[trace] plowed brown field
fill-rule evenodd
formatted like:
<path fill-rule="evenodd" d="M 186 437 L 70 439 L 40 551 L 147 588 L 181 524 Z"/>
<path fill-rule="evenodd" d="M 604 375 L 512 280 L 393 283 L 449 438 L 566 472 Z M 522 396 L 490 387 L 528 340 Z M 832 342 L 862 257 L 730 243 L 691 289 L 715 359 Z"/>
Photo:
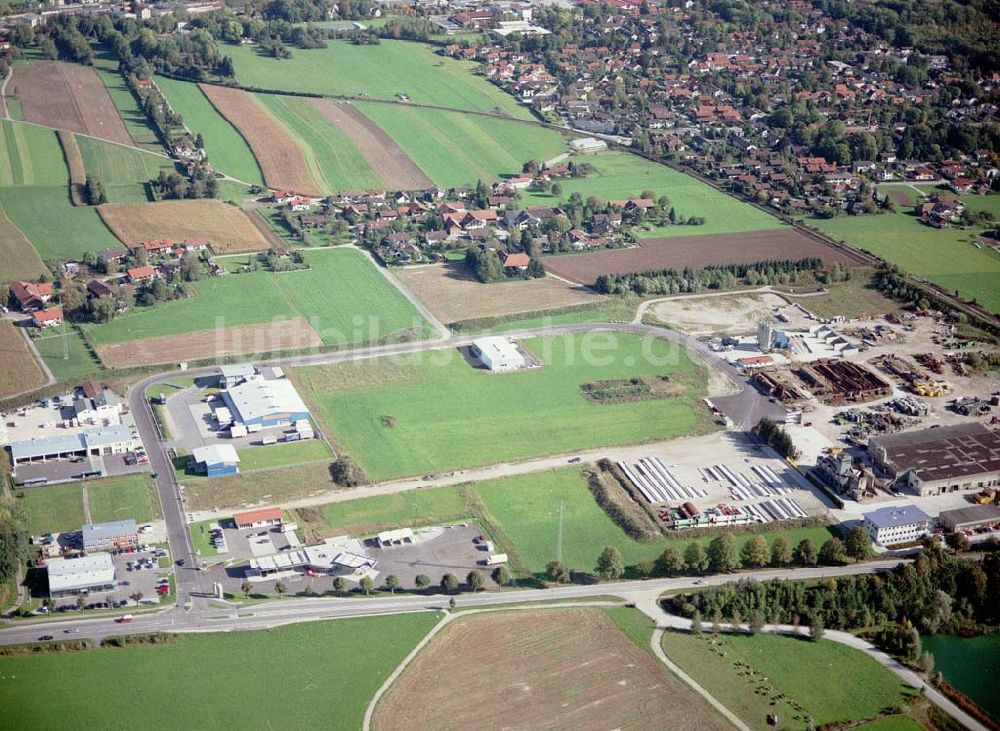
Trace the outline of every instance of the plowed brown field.
<path fill-rule="evenodd" d="M 373 728 L 381 730 L 406 728 L 435 729 L 632 729 L 668 728 L 674 731 L 727 729 L 729 725 L 699 696 L 665 670 L 651 654 L 639 648 L 615 626 L 605 614 L 596 609 L 574 608 L 512 611 L 474 615 L 454 621 L 433 638 L 385 694 L 375 710 Z"/>
<path fill-rule="evenodd" d="M 199 84 L 200 88 L 215 107 L 243 136 L 260 165 L 265 182 L 269 188 L 291 191 L 303 195 L 318 196 L 324 193 L 310 176 L 304 156 L 300 148 L 281 123 L 277 120 L 249 93 L 241 90 L 205 84 Z"/>
<path fill-rule="evenodd" d="M 146 365 L 158 365 L 189 360 L 200 360 L 235 355 L 257 354 L 282 350 L 294 350 L 321 346 L 323 341 L 305 318 L 297 318 L 276 324 L 268 323 L 199 331 L 175 335 L 157 337 L 95 346 L 97 354 L 107 368 L 121 368 Z"/>
<path fill-rule="evenodd" d="M 638 273 L 672 268 L 679 271 L 687 267 L 694 269 L 723 264 L 747 264 L 767 260 L 794 260 L 816 256 L 828 264 L 839 262 L 852 266 L 862 266 L 866 262 L 859 257 L 825 244 L 792 228 L 785 228 L 753 232 L 643 239 L 637 247 L 580 254 L 544 257 L 544 264 L 548 270 L 562 277 L 585 284 L 593 284 L 600 274 Z"/>
<path fill-rule="evenodd" d="M 13 89 L 20 101 L 24 120 L 51 127 L 64 129 L 128 145 L 135 145 L 111 98 L 97 73 L 92 67 L 55 61 L 44 61 L 17 67 L 12 80 Z"/>

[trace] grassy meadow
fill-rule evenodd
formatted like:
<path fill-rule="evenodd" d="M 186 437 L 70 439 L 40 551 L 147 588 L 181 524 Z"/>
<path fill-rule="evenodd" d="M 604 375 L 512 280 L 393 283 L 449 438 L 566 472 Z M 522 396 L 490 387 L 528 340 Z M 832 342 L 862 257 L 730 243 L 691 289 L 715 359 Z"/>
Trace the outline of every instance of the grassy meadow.
<path fill-rule="evenodd" d="M 164 151 L 154 127 L 140 106 L 137 98 L 118 71 L 118 61 L 100 51 L 94 58 L 94 67 L 119 112 L 129 134 L 139 147 L 155 152 L 163 153 Z"/>
<path fill-rule="evenodd" d="M 34 341 L 37 350 L 58 381 L 79 381 L 84 376 L 99 374 L 104 367 L 91 353 L 84 342 L 82 336 L 75 330 L 65 327 L 65 341 L 62 333 L 49 333 Z"/>
<path fill-rule="evenodd" d="M 64 156 L 55 131 L 28 124 L 3 120 L 0 138 L 0 186 L 68 186 L 69 175 Z"/>
<path fill-rule="evenodd" d="M 76 140 L 82 156 L 86 173 L 103 184 L 109 203 L 123 203 L 146 202 L 150 199 L 147 190 L 148 182 L 158 176 L 161 170 L 169 173 L 175 171 L 175 163 L 171 160 L 143 152 L 135 149 L 88 137 L 77 135 Z"/>
<path fill-rule="evenodd" d="M 41 535 L 49 533 L 78 530 L 86 522 L 83 508 L 82 483 L 70 482 L 53 485 L 45 485 L 16 490 L 15 495 L 27 516 L 28 522 L 27 529 L 31 535 Z"/>
<path fill-rule="evenodd" d="M 239 450 L 240 464 L 240 471 L 244 473 L 259 470 L 264 470 L 317 461 L 332 461 L 332 456 L 329 449 L 323 441 L 318 439 L 308 440 L 264 446 L 255 446 Z"/>
<path fill-rule="evenodd" d="M 154 483 L 147 473 L 136 473 L 87 483 L 87 489 L 92 522 L 134 519 L 138 523 L 144 523 L 161 517 L 159 501 Z"/>
<path fill-rule="evenodd" d="M 68 174 L 64 163 L 60 162 L 64 176 L 61 185 L 0 187 L 0 201 L 8 217 L 28 238 L 42 258 L 78 258 L 87 250 L 98 251 L 107 247 L 119 245 L 118 241 L 102 222 L 94 207 L 74 207 L 69 197 Z"/>

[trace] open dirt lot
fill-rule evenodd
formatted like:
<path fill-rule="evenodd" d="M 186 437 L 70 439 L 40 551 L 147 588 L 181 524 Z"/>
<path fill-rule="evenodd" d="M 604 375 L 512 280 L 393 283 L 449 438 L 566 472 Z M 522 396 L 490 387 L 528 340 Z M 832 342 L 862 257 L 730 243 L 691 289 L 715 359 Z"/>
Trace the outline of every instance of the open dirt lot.
<path fill-rule="evenodd" d="M 434 183 L 413 162 L 399 146 L 380 128 L 350 104 L 338 104 L 329 99 L 309 99 L 310 103 L 354 142 L 383 184 L 393 190 L 419 190 L 434 187 Z"/>
<path fill-rule="evenodd" d="M 172 363 L 185 360 L 199 360 L 230 355 L 262 353 L 279 350 L 290 350 L 321 346 L 323 341 L 305 318 L 296 318 L 281 322 L 279 326 L 269 323 L 231 327 L 101 345 L 96 346 L 97 353 L 106 367 L 115 368 Z"/>
<path fill-rule="evenodd" d="M 0 362 L 3 366 L 0 370 L 0 397 L 7 397 L 41 385 L 45 382 L 45 377 L 22 334 L 9 320 L 0 320 Z"/>
<path fill-rule="evenodd" d="M 553 278 L 483 284 L 474 278 L 463 263 L 447 263 L 439 265 L 406 269 L 395 273 L 400 281 L 428 306 L 434 315 L 446 323 L 485 317 L 500 317 L 517 313 L 532 312 L 583 304 L 599 303 L 603 298 L 584 289 Z"/>
<path fill-rule="evenodd" d="M 860 258 L 856 259 L 847 253 L 828 246 L 791 228 L 743 233 L 643 239 L 638 247 L 581 254 L 544 257 L 545 268 L 558 275 L 585 284 L 592 284 L 600 274 L 620 274 L 662 270 L 672 268 L 679 271 L 686 267 L 697 269 L 713 265 L 818 257 L 828 264 L 837 261 L 853 266 L 858 266 L 864 263 Z"/>
<path fill-rule="evenodd" d="M 55 61 L 43 61 L 18 68 L 13 77 L 13 91 L 20 99 L 24 120 L 51 127 L 65 129 L 128 145 L 135 145 L 98 74 L 92 67 Z"/>
<path fill-rule="evenodd" d="M 780 308 L 790 322 L 783 327 L 806 327 L 814 323 L 806 320 L 804 316 L 779 295 L 768 292 L 724 295 L 700 295 L 676 297 L 653 303 L 646 312 L 653 319 L 692 334 L 752 334 L 756 332 L 757 324 L 761 321 L 778 322 L 772 315 L 772 308 Z M 808 307 L 808 297 L 803 300 Z"/>
<path fill-rule="evenodd" d="M 242 211 L 216 200 L 196 200 L 171 200 L 152 203 L 120 204 L 107 204 L 98 207 L 98 212 L 104 222 L 124 244 L 131 246 L 150 239 L 166 239 L 172 241 L 182 241 L 188 238 L 208 239 L 215 254 L 226 254 L 264 251 L 269 248 L 268 243 L 258 229 Z"/>
<path fill-rule="evenodd" d="M 726 723 L 679 680 L 667 674 L 652 655 L 637 647 L 599 609 L 569 608 L 490 613 L 456 620 L 432 640 L 383 697 L 373 717 L 375 729 L 414 727 L 430 729 L 459 728 L 575 728 L 610 729 L 668 727 L 672 729 L 726 729 Z"/>
<path fill-rule="evenodd" d="M 284 127 L 249 93 L 241 90 L 202 84 L 200 88 L 215 107 L 243 136 L 260 165 L 267 186 L 275 189 L 290 190 L 303 195 L 322 195 L 321 191 L 310 175 L 302 151 Z"/>

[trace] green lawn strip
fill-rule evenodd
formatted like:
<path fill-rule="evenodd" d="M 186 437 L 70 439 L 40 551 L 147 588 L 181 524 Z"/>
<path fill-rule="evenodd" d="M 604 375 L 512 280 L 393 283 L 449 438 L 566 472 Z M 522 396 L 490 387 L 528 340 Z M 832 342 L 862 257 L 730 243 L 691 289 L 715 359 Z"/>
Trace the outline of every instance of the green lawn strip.
<path fill-rule="evenodd" d="M 15 495 L 28 517 L 28 530 L 31 535 L 41 535 L 49 533 L 79 530 L 85 522 L 81 485 L 78 481 L 53 485 L 38 486 L 16 491 Z"/>
<path fill-rule="evenodd" d="M 538 313 L 522 319 L 518 314 L 512 315 L 486 327 L 468 330 L 464 326 L 460 328 L 462 334 L 483 333 L 500 333 L 519 330 L 574 324 L 630 321 L 635 312 L 637 303 L 619 299 L 611 299 L 602 304 L 577 308 L 566 312 L 557 311 L 551 314 Z M 454 328 L 454 323 L 448 325 Z"/>
<path fill-rule="evenodd" d="M 213 519 L 189 524 L 189 529 L 195 554 L 201 557 L 208 557 L 227 554 L 220 554 L 212 544 L 209 527 L 214 524 L 220 524 L 220 519 Z"/>
<path fill-rule="evenodd" d="M 11 145 L 8 142 L 8 130 L 12 126 L 4 121 L 0 135 L 0 185 L 5 186 L 10 186 L 15 184 L 14 175 L 13 156 L 17 152 L 10 149 Z"/>
<path fill-rule="evenodd" d="M 284 125 L 302 150 L 311 177 L 325 188 L 328 193 L 344 190 L 362 190 L 380 187 L 381 182 L 359 149 L 340 129 L 330 122 L 306 100 L 301 98 L 264 94 L 259 94 L 254 97 L 270 110 L 273 115 Z"/>
<path fill-rule="evenodd" d="M 62 726 L 70 716 L 84 727 L 106 727 L 109 719 L 129 719 L 129 723 L 152 729 L 185 727 L 250 726 L 324 727 L 330 729 L 360 729 L 365 708 L 377 689 L 440 617 L 429 612 L 309 623 L 263 631 L 186 635 L 164 645 L 16 656 L 0 658 L 0 672 L 6 679 L 5 723 L 13 728 Z M 59 694 L 51 694 L 45 684 L 55 676 L 61 677 Z M 245 702 L 249 699 L 280 698 L 283 702 Z M 122 668 L 128 668 L 127 692 L 123 692 Z"/>
<path fill-rule="evenodd" d="M 656 624 L 650 618 L 637 609 L 630 607 L 621 606 L 619 607 L 607 608 L 603 610 L 621 631 L 639 647 L 653 655 L 651 644 Z"/>
<path fill-rule="evenodd" d="M 139 147 L 156 152 L 164 152 L 155 129 L 142 109 L 134 93 L 126 84 L 124 79 L 118 71 L 118 61 L 103 52 L 97 54 L 94 59 L 94 67 L 105 86 L 122 119 L 129 134 Z"/>
<path fill-rule="evenodd" d="M 361 375 L 352 364 L 298 368 L 291 371 L 304 397 L 313 404 L 312 415 L 325 425 L 325 430 L 377 480 L 427 473 L 612 444 L 623 444 L 711 431 L 714 427 L 700 400 L 705 391 L 706 372 L 691 359 L 687 351 L 665 340 L 618 334 L 607 336 L 565 336 L 524 340 L 522 344 L 544 363 L 541 368 L 498 374 L 471 367 L 456 350 L 419 355 L 404 361 L 386 359 L 368 360 Z M 605 379 L 668 375 L 684 391 L 673 397 L 621 404 L 596 404 L 585 399 L 581 385 Z M 350 373 L 352 390 L 339 390 L 335 384 Z"/>
<path fill-rule="evenodd" d="M 262 54 L 253 46 L 226 47 L 226 54 L 232 58 L 238 82 L 247 86 L 276 90 L 334 95 L 363 96 L 394 100 L 402 93 L 407 94 L 413 102 L 482 111 L 492 111 L 498 108 L 509 114 L 530 120 L 530 112 L 512 97 L 475 73 L 478 64 L 441 57 L 434 46 L 404 41 L 383 41 L 376 45 L 355 45 L 347 41 L 328 41 L 327 49 L 294 50 L 291 59 L 277 60 Z"/>
<path fill-rule="evenodd" d="M 852 217 L 842 216 L 831 219 L 811 219 L 807 222 L 834 238 L 869 251 L 918 277 L 924 278 L 949 290 L 958 290 L 964 297 L 977 299 L 982 305 L 995 312 L 1000 312 L 1000 289 L 996 286 L 1000 273 L 1000 256 L 987 247 L 977 248 L 970 242 L 978 237 L 979 230 L 938 229 L 922 224 L 912 211 L 897 209 L 896 213 Z M 974 210 L 994 210 L 1000 217 L 1000 195 L 965 196 L 960 199 Z"/>
<path fill-rule="evenodd" d="M 303 508 L 295 511 L 298 518 L 304 521 L 316 535 L 325 537 L 335 535 L 367 536 L 388 529 L 400 527 L 420 527 L 446 524 L 467 519 L 471 517 L 462 497 L 460 488 L 455 486 L 414 490 L 347 501 L 330 503 L 325 506 L 314 508 Z"/>
<path fill-rule="evenodd" d="M 665 195 L 680 217 L 700 216 L 705 218 L 705 224 L 700 226 L 670 225 L 647 229 L 637 228 L 632 232 L 639 237 L 685 236 L 756 231 L 785 227 L 779 220 L 690 176 L 629 153 L 618 151 L 607 151 L 594 155 L 574 156 L 574 162 L 590 164 L 596 168 L 595 172 L 585 177 L 559 180 L 563 192 L 558 200 L 548 193 L 524 191 L 521 205 L 554 205 L 576 192 L 586 199 L 592 195 L 604 201 L 638 197 L 644 190 L 651 190 L 657 199 Z"/>
<path fill-rule="evenodd" d="M 0 187 L 0 200 L 8 216 L 33 244 L 42 258 L 79 258 L 88 250 L 97 251 L 121 244 L 100 220 L 94 206 L 74 207 L 69 200 L 68 173 L 60 186 L 36 186 Z M 66 171 L 65 164 L 61 163 L 62 171 Z"/>
<path fill-rule="evenodd" d="M 216 170 L 251 184 L 264 185 L 259 165 L 250 147 L 239 133 L 215 108 L 207 99 L 197 84 L 160 77 L 155 78 L 156 83 L 173 109 L 182 115 L 186 126 L 194 133 L 202 134 L 209 160 Z"/>
<path fill-rule="evenodd" d="M 153 399 L 163 395 L 169 397 L 178 393 L 187 388 L 197 384 L 199 378 L 184 376 L 177 376 L 169 380 L 151 385 L 147 390 L 147 397 Z"/>
<path fill-rule="evenodd" d="M 500 525 L 530 571 L 541 576 L 547 563 L 555 559 L 559 530 L 559 512 L 562 505 L 562 561 L 573 570 L 594 571 L 599 553 L 607 546 L 615 546 L 621 551 L 626 567 L 633 567 L 639 562 L 656 560 L 669 545 L 683 551 L 694 539 L 706 546 L 714 536 L 688 537 L 681 530 L 673 538 L 644 543 L 636 542 L 626 535 L 597 504 L 579 470 L 574 467 L 560 470 L 505 478 L 478 483 L 471 488 L 480 496 L 492 521 Z M 805 538 L 810 538 L 817 547 L 832 535 L 824 526 L 760 532 L 771 543 L 777 535 L 784 535 L 793 546 Z M 735 532 L 734 536 L 738 551 L 752 534 Z"/>
<path fill-rule="evenodd" d="M 237 450 L 240 458 L 240 471 L 244 473 L 309 462 L 324 461 L 332 461 L 332 455 L 328 447 L 322 440 L 315 439 L 264 446 L 255 446 Z"/>
<path fill-rule="evenodd" d="M 6 175 L 2 177 L 4 184 L 25 185 L 68 185 L 69 175 L 67 166 L 55 131 L 29 124 L 3 120 L 6 151 L 10 158 L 4 169 L 9 166 L 10 172 L 9 183 Z"/>
<path fill-rule="evenodd" d="M 66 328 L 65 342 L 62 334 L 49 333 L 34 341 L 35 346 L 56 379 L 61 382 L 82 380 L 83 376 L 100 374 L 104 368 L 86 346 L 81 335 L 75 330 Z"/>
<path fill-rule="evenodd" d="M 705 635 L 698 637 L 683 632 L 666 632 L 662 644 L 667 655 L 730 710 L 755 729 L 767 729 L 767 713 L 778 713 L 781 727 L 805 727 L 809 715 L 817 725 L 873 718 L 888 708 L 893 709 L 913 692 L 896 676 L 863 653 L 830 640 L 815 643 L 803 638 L 769 635 L 721 635 L 716 641 Z M 796 711 L 788 701 L 799 703 L 805 711 Z M 779 694 L 785 694 L 772 705 L 771 700 Z"/>
<path fill-rule="evenodd" d="M 520 173 L 523 163 L 531 159 L 544 160 L 554 157 L 566 149 L 562 136 L 556 131 L 505 120 L 445 111 L 360 102 L 357 108 L 384 130 L 421 170 L 438 185 L 445 187 L 472 185 L 478 180 L 491 181 L 501 176 Z"/>
<path fill-rule="evenodd" d="M 133 519 L 138 523 L 145 523 L 160 517 L 159 503 L 152 480 L 147 473 L 139 473 L 93 481 L 87 484 L 91 517 L 93 522 L 100 522 Z"/>

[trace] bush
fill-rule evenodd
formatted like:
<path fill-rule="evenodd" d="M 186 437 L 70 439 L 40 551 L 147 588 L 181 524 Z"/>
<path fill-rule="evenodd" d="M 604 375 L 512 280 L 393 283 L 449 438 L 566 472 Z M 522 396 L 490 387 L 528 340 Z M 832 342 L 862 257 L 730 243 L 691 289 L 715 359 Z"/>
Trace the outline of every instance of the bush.
<path fill-rule="evenodd" d="M 355 487 L 363 485 L 370 484 L 370 479 L 364 471 L 349 455 L 343 454 L 330 466 L 330 472 L 332 480 L 337 484 L 344 487 Z"/>

